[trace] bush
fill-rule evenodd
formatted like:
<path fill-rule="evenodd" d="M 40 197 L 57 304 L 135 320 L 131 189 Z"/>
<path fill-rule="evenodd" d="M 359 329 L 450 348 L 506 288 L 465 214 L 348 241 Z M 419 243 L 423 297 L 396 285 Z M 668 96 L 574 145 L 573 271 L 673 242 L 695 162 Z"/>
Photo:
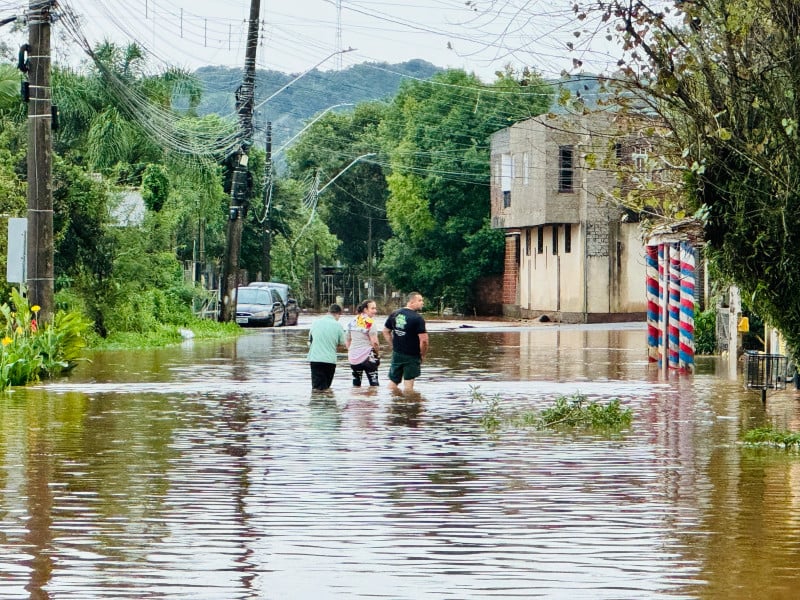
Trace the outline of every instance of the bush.
<path fill-rule="evenodd" d="M 27 300 L 14 288 L 10 296 L 11 304 L 5 303 L 0 306 L 0 326 L 2 351 L 0 355 L 0 390 L 10 386 L 24 385 L 31 382 L 37 381 L 43 377 L 54 377 L 73 368 L 79 359 L 81 351 L 87 345 L 85 336 L 93 324 L 79 313 L 58 311 L 52 323 L 41 324 L 37 322 L 39 306 L 30 306 Z"/>
<path fill-rule="evenodd" d="M 716 311 L 713 309 L 709 309 L 701 312 L 696 312 L 694 323 L 695 335 L 695 353 L 701 355 L 706 355 L 715 354 L 717 350 L 716 329 Z"/>
<path fill-rule="evenodd" d="M 743 439 L 744 445 L 755 446 L 769 446 L 782 447 L 786 450 L 796 450 L 800 449 L 800 433 L 788 431 L 778 431 L 768 427 L 749 430 L 745 434 Z"/>
<path fill-rule="evenodd" d="M 619 399 L 613 399 L 604 405 L 596 401 L 590 401 L 582 394 L 558 397 L 551 407 L 538 411 L 522 411 L 512 414 L 504 414 L 501 408 L 501 399 L 498 394 L 486 399 L 477 386 L 472 386 L 470 393 L 472 401 L 484 404 L 486 407 L 480 422 L 487 431 L 494 432 L 505 423 L 515 427 L 532 427 L 536 429 L 552 429 L 579 428 L 608 431 L 616 431 L 629 427 L 632 421 L 632 410 L 623 408 Z"/>

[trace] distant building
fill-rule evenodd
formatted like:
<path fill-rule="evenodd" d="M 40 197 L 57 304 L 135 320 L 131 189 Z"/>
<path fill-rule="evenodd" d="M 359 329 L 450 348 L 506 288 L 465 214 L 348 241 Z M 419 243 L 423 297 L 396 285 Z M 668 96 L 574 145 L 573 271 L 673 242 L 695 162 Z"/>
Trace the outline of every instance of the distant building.
<path fill-rule="evenodd" d="M 625 132 L 627 123 L 612 113 L 594 112 L 584 116 L 564 115 L 553 117 L 541 116 L 517 123 L 491 135 L 491 205 L 492 227 L 505 230 L 506 246 L 503 287 L 503 313 L 509 316 L 534 318 L 545 315 L 556 321 L 583 323 L 644 320 L 646 315 L 645 270 L 645 252 L 638 225 L 612 199 L 613 192 L 622 186 L 617 164 L 644 165 L 648 143 L 645 136 Z"/>
<path fill-rule="evenodd" d="M 143 225 L 146 210 L 144 202 L 140 191 L 133 189 L 128 189 L 117 194 L 110 208 L 111 221 L 114 225 L 122 227 L 137 227 Z"/>

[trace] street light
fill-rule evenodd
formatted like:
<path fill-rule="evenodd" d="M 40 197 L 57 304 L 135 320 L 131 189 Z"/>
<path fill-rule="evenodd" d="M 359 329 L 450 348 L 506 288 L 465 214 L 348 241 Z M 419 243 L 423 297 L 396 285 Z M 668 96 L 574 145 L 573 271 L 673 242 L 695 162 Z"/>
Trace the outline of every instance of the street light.
<path fill-rule="evenodd" d="M 281 93 L 286 89 L 327 61 L 331 58 L 337 55 L 357 50 L 353 48 L 349 48 L 341 50 L 332 53 L 299 75 L 276 91 L 268 97 L 255 106 L 254 108 L 259 108 Z"/>

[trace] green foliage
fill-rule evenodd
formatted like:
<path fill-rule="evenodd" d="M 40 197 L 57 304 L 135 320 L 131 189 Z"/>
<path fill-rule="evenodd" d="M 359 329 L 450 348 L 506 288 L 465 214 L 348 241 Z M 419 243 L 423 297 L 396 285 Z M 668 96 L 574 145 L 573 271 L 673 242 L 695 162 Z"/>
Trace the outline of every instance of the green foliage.
<path fill-rule="evenodd" d="M 20 84 L 22 80 L 22 75 L 18 69 L 11 65 L 7 64 L 0 64 L 0 116 L 6 117 L 11 116 L 18 118 L 22 116 L 24 112 L 24 107 L 20 93 Z"/>
<path fill-rule="evenodd" d="M 588 428 L 605 430 L 626 428 L 630 426 L 632 419 L 632 410 L 623 408 L 619 399 L 613 399 L 605 406 L 595 401 L 588 401 L 584 395 L 576 394 L 570 397 L 558 397 L 553 406 L 542 411 L 536 421 L 538 428 Z"/>
<path fill-rule="evenodd" d="M 792 353 L 800 351 L 800 222 L 795 216 L 800 212 L 800 138 L 797 126 L 800 116 L 796 93 L 800 86 L 800 70 L 797 63 L 799 34 L 796 3 L 765 0 L 733 0 L 729 2 L 679 2 L 673 11 L 664 6 L 642 11 L 640 5 L 614 1 L 602 4 L 603 18 L 610 21 L 610 30 L 618 31 L 624 48 L 629 51 L 619 71 L 627 98 L 660 114 L 670 130 L 671 160 L 686 173 L 685 186 L 691 205 L 703 209 L 708 255 L 727 279 L 737 284 L 748 298 L 754 311 L 782 332 Z"/>
<path fill-rule="evenodd" d="M 39 310 L 39 306 L 31 306 L 18 290 L 12 289 L 9 303 L 0 304 L 0 331 L 2 348 L 0 355 L 0 390 L 10 386 L 24 385 L 42 378 L 57 376 L 73 368 L 80 357 L 81 350 L 86 346 L 86 335 L 91 328 L 91 322 L 76 312 L 67 313 L 58 311 L 52 323 L 38 323 L 36 319 Z"/>
<path fill-rule="evenodd" d="M 481 393 L 478 386 L 470 386 L 470 396 L 473 403 L 485 404 L 485 408 L 480 420 L 481 424 L 485 430 L 491 433 L 496 432 L 501 426 L 503 422 L 502 410 L 500 405 L 502 399 L 498 393 L 488 398 Z"/>
<path fill-rule="evenodd" d="M 541 79 L 528 72 L 518 80 L 512 72 L 501 74 L 493 85 L 487 86 L 473 75 L 454 70 L 438 74 L 430 82 L 406 81 L 392 103 L 380 128 L 382 147 L 389 158 L 392 171 L 387 179 L 390 195 L 386 204 L 388 217 L 394 236 L 386 243 L 381 267 L 393 285 L 406 290 L 417 289 L 439 304 L 466 310 L 471 306 L 471 290 L 479 277 L 499 272 L 502 267 L 503 232 L 492 230 L 489 223 L 489 204 L 486 197 L 489 181 L 489 151 L 487 140 L 490 134 L 519 120 L 540 114 L 549 108 L 550 96 Z"/>
<path fill-rule="evenodd" d="M 269 112 L 276 124 L 273 131 L 273 146 L 279 148 L 300 131 L 311 118 L 334 105 L 345 103 L 368 103 L 393 97 L 406 76 L 422 80 L 428 79 L 442 69 L 424 61 L 414 60 L 398 64 L 376 63 L 354 65 L 341 70 L 311 71 L 269 101 Z M 194 75 L 205 91 L 196 111 L 201 115 L 212 113 L 227 115 L 235 112 L 234 93 L 242 81 L 242 69 L 208 65 L 197 70 Z M 256 73 L 255 102 L 257 106 L 295 79 L 297 74 L 258 69 Z M 276 156 L 275 160 L 280 163 L 284 157 Z"/>
<path fill-rule="evenodd" d="M 753 429 L 746 432 L 743 438 L 744 444 L 751 446 L 774 446 L 783 447 L 784 450 L 796 450 L 800 449 L 800 432 L 780 431 L 767 427 Z"/>
<path fill-rule="evenodd" d="M 378 130 L 387 110 L 387 105 L 379 102 L 361 103 L 349 112 L 330 112 L 312 124 L 307 131 L 287 153 L 288 166 L 295 178 L 319 176 L 319 188 L 336 178 L 319 196 L 318 210 L 329 231 L 340 240 L 336 258 L 343 264 L 350 267 L 365 267 L 369 256 L 380 258 L 382 243 L 392 235 L 386 217 L 387 185 L 383 167 L 370 157 L 360 158 L 375 152 L 379 145 Z"/>
<path fill-rule="evenodd" d="M 142 176 L 142 197 L 146 207 L 150 210 L 156 212 L 161 210 L 168 197 L 170 189 L 169 180 L 166 168 L 162 165 L 158 164 L 151 164 L 146 167 Z"/>
<path fill-rule="evenodd" d="M 717 315 L 715 309 L 708 309 L 704 311 L 696 311 L 694 321 L 695 343 L 695 353 L 701 355 L 710 355 L 716 353 L 717 348 L 716 329 L 716 319 Z"/>
<path fill-rule="evenodd" d="M 488 432 L 495 432 L 504 425 L 521 428 L 550 429 L 588 429 L 599 431 L 615 432 L 629 427 L 632 421 L 633 414 L 631 410 L 622 406 L 619 399 L 613 399 L 604 405 L 596 401 L 588 401 L 585 395 L 559 396 L 552 406 L 539 411 L 523 411 L 511 414 L 504 414 L 501 407 L 501 398 L 498 394 L 488 398 L 480 392 L 479 386 L 471 386 L 470 391 L 471 401 L 486 405 L 481 418 L 481 424 Z"/>

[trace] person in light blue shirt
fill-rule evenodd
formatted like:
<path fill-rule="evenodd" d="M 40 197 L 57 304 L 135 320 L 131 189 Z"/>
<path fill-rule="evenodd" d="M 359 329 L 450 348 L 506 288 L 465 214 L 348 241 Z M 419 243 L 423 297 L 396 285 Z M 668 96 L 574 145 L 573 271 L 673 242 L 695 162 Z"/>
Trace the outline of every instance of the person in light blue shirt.
<path fill-rule="evenodd" d="M 337 356 L 337 348 L 345 346 L 345 333 L 338 321 L 342 313 L 342 308 L 337 304 L 332 304 L 328 310 L 328 314 L 312 323 L 308 336 L 309 350 L 307 357 L 310 364 L 312 389 L 316 391 L 321 391 L 329 389 L 332 383 L 336 368 Z"/>

